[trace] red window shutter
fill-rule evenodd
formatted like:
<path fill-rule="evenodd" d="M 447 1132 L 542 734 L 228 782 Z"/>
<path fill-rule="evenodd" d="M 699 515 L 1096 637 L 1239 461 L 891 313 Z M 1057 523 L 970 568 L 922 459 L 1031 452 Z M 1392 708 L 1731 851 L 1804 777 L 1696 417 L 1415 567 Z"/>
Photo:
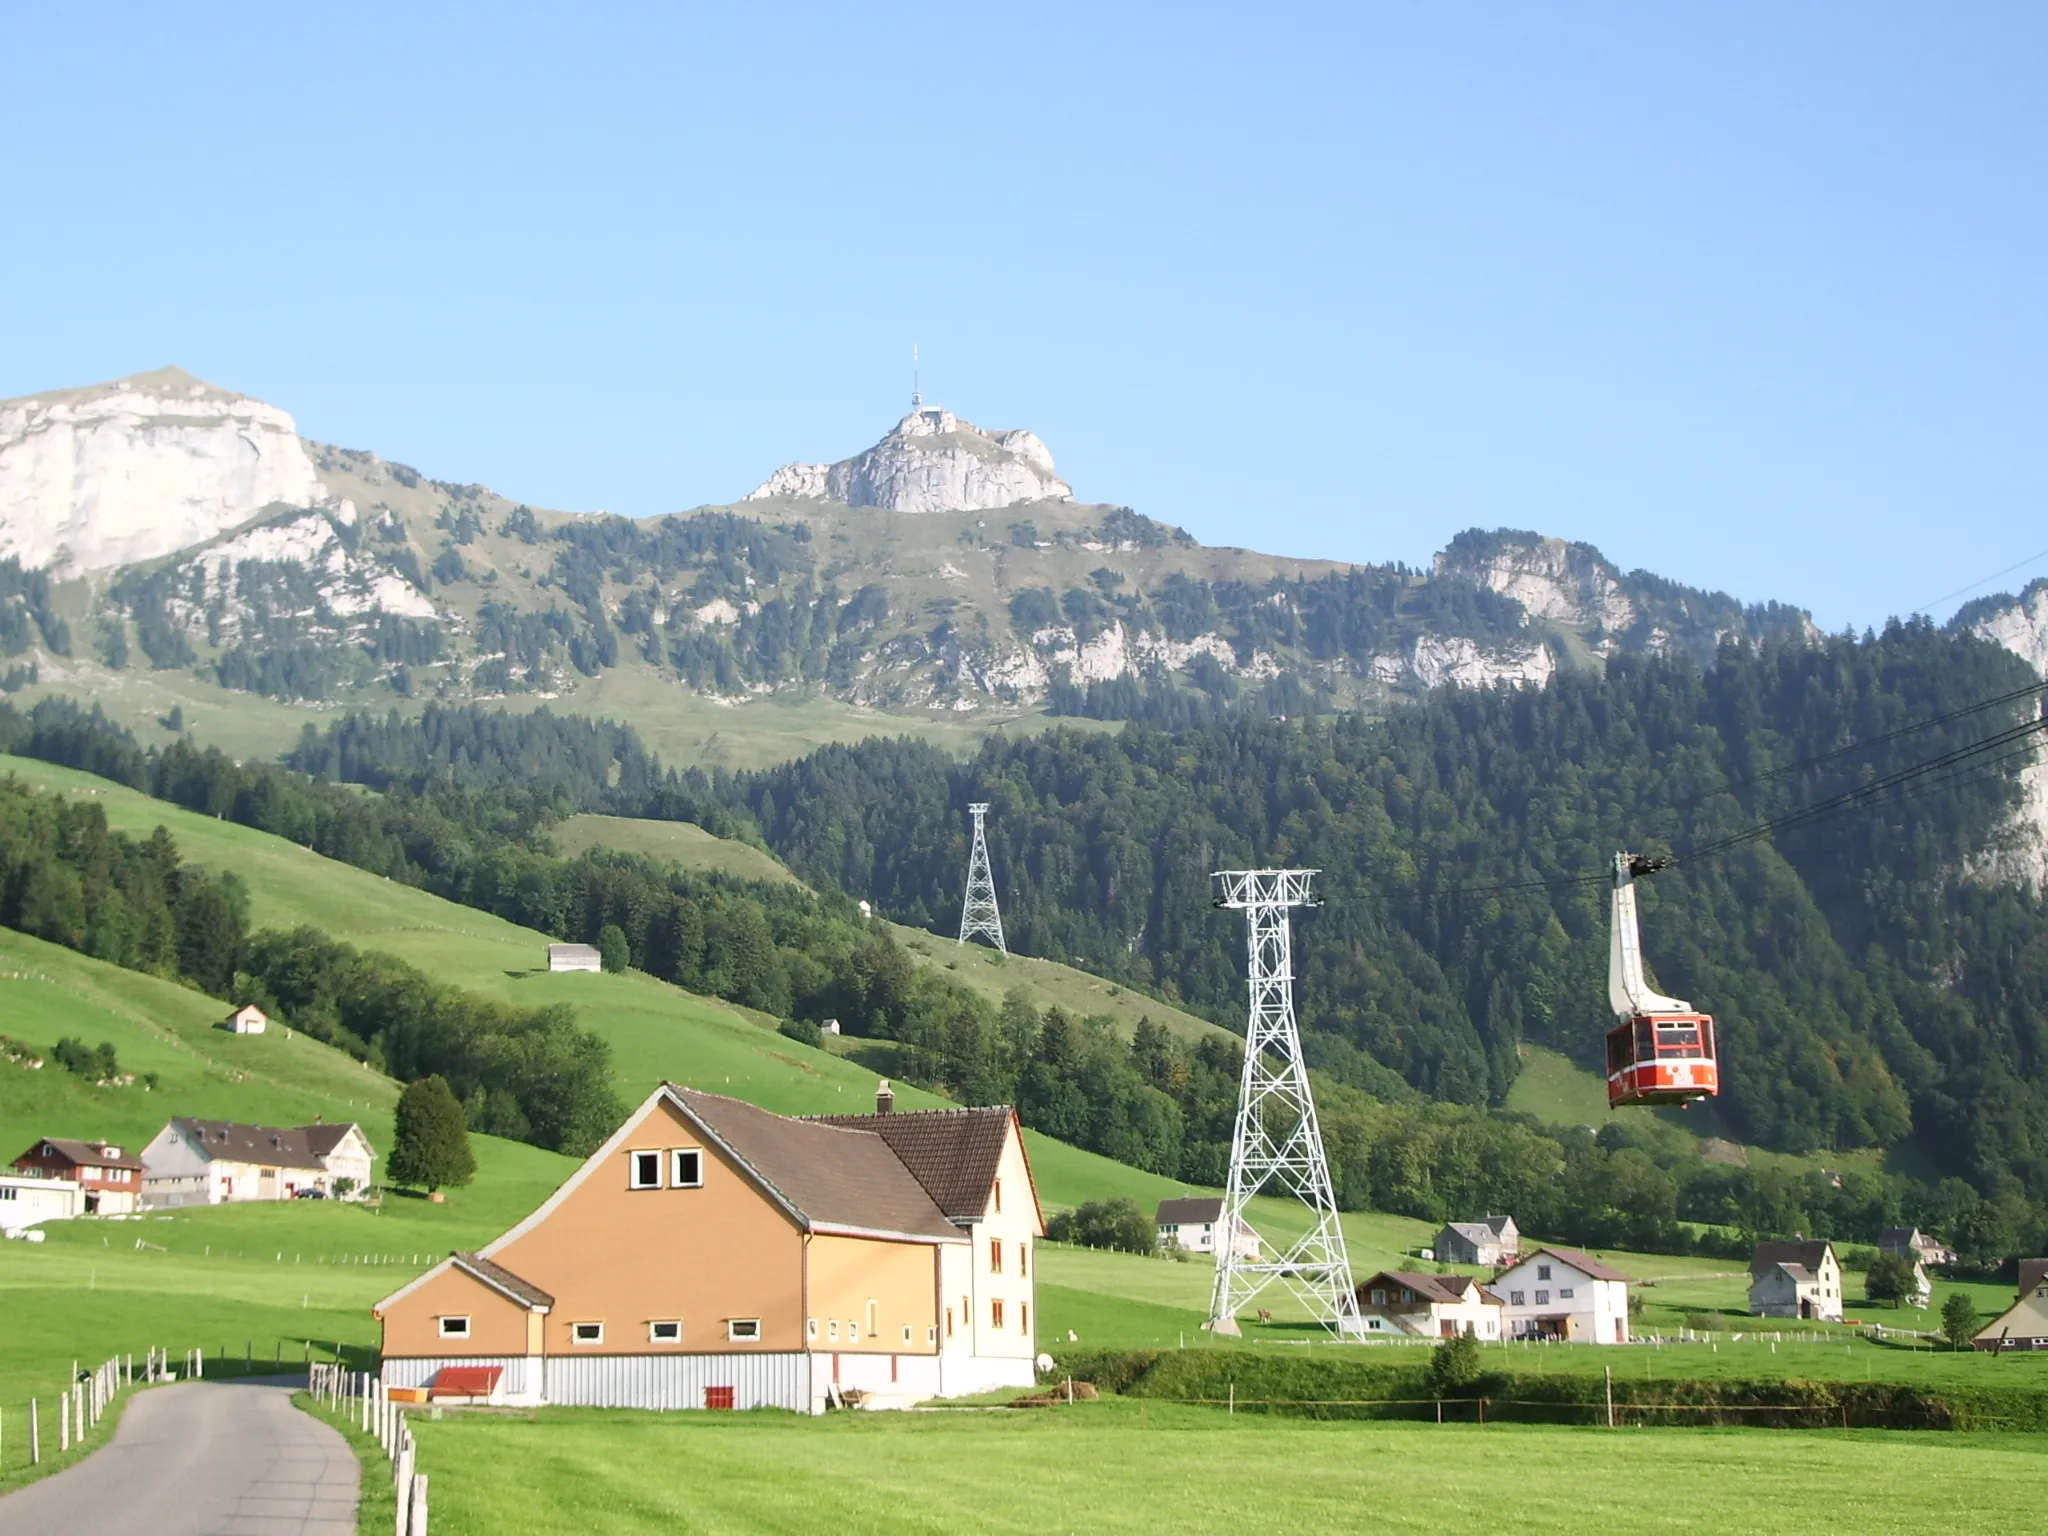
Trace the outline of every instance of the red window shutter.
<path fill-rule="evenodd" d="M 704 1407 L 708 1410 L 733 1410 L 735 1406 L 735 1387 L 729 1386 L 707 1386 L 704 1390 Z"/>

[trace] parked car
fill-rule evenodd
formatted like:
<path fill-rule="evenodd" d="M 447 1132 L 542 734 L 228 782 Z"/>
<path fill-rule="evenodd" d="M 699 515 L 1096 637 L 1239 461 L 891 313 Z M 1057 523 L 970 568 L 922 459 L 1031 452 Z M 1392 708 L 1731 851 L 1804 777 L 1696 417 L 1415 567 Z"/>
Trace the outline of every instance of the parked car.
<path fill-rule="evenodd" d="M 328 1198 L 326 1190 L 315 1187 L 298 1188 L 294 1193 L 294 1199 L 324 1199 Z"/>

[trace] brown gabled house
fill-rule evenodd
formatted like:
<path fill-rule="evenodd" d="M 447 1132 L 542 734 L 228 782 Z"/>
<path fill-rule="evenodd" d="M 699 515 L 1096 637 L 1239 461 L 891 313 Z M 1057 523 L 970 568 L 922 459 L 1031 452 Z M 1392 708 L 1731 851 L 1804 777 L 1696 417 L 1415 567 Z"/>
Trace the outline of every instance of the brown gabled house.
<path fill-rule="evenodd" d="M 13 1161 L 15 1171 L 28 1179 L 74 1181 L 80 1188 L 83 1214 L 114 1215 L 132 1213 L 141 1203 L 143 1162 L 118 1145 L 48 1136 L 33 1144 Z"/>
<path fill-rule="evenodd" d="M 1008 1109 L 806 1119 L 779 1116 L 742 1101 L 665 1083 L 537 1211 L 474 1254 L 456 1254 L 378 1304 L 386 1385 L 430 1388 L 445 1370 L 487 1369 L 494 1401 L 653 1408 L 779 1407 L 809 1413 L 850 1397 L 880 1407 L 1034 1382 L 1033 1253 L 1042 1225 L 1018 1122 Z"/>

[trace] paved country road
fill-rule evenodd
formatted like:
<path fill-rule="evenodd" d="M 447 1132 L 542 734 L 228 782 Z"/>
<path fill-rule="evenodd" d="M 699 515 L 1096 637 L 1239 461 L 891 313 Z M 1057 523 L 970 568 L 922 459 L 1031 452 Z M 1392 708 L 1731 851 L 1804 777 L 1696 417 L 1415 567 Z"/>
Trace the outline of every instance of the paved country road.
<path fill-rule="evenodd" d="M 144 1390 L 130 1400 L 112 1441 L 66 1470 L 0 1499 L 0 1536 L 355 1536 L 360 1466 L 340 1433 L 292 1407 L 289 1396 L 304 1380 L 278 1378 L 251 1382 L 190 1383 Z"/>

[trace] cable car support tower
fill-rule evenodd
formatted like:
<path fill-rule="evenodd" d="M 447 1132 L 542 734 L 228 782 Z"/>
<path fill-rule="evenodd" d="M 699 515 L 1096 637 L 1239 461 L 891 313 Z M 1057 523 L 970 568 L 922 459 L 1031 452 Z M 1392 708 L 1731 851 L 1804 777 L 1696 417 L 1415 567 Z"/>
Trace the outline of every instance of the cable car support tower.
<path fill-rule="evenodd" d="M 1007 952 L 985 838 L 984 820 L 990 803 L 975 803 L 968 806 L 973 826 L 973 838 L 958 942 L 963 945 L 972 937 L 981 936 L 1003 954 Z"/>
<path fill-rule="evenodd" d="M 1319 1127 L 1303 1060 L 1292 995 L 1290 908 L 1320 904 L 1309 892 L 1315 869 L 1265 869 L 1216 872 L 1223 891 L 1215 905 L 1247 912 L 1250 1009 L 1244 1065 L 1217 1248 L 1217 1270 L 1208 1326 L 1214 1334 L 1237 1336 L 1239 1316 L 1265 1287 L 1280 1279 L 1317 1320 L 1341 1336 L 1358 1336 L 1363 1330 Z M 1245 1214 L 1249 1200 L 1268 1188 L 1302 1201 L 1311 1215 L 1307 1231 L 1282 1251 L 1258 1236 Z"/>

